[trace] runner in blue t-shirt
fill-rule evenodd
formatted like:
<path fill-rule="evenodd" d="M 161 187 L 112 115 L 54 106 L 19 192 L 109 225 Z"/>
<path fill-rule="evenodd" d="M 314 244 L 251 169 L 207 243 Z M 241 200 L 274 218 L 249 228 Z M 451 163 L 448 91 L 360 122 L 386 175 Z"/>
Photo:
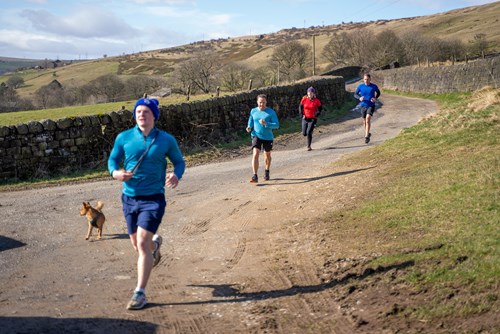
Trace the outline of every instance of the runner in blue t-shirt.
<path fill-rule="evenodd" d="M 253 152 L 252 163 L 253 175 L 250 182 L 255 183 L 259 182 L 257 174 L 259 166 L 259 155 L 263 147 L 265 153 L 265 169 L 264 180 L 268 181 L 270 179 L 271 151 L 272 150 L 274 137 L 273 130 L 279 128 L 279 120 L 275 111 L 267 106 L 267 96 L 261 93 L 257 98 L 257 104 L 259 105 L 251 110 L 246 130 L 247 132 L 251 133 L 252 141 L 252 148 Z"/>
<path fill-rule="evenodd" d="M 379 98 L 381 94 L 379 89 L 377 85 L 371 83 L 371 78 L 370 74 L 365 74 L 363 79 L 364 83 L 359 85 L 356 90 L 354 95 L 356 99 L 360 101 L 361 110 L 364 124 L 365 136 L 365 143 L 369 143 L 371 135 L 370 131 L 371 123 L 371 119 L 375 110 L 375 101 Z"/>

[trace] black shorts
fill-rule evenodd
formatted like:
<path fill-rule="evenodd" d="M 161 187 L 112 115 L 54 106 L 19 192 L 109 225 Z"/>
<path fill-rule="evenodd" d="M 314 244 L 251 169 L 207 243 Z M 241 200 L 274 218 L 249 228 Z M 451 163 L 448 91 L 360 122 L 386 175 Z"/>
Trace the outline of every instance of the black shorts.
<path fill-rule="evenodd" d="M 264 140 L 255 136 L 253 137 L 252 138 L 252 149 L 255 148 L 262 150 L 263 147 L 265 151 L 265 152 L 269 152 L 272 150 L 273 144 L 273 140 Z"/>
<path fill-rule="evenodd" d="M 361 113 L 363 118 L 366 118 L 367 114 L 371 115 L 372 117 L 375 110 L 375 106 L 372 106 L 368 107 L 361 107 Z"/>

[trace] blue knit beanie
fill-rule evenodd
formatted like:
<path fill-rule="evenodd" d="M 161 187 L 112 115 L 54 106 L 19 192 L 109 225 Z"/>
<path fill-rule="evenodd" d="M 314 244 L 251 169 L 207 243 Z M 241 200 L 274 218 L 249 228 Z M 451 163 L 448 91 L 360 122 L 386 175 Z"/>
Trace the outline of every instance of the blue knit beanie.
<path fill-rule="evenodd" d="M 307 90 L 307 92 L 311 92 L 315 94 L 316 94 L 316 92 L 315 88 L 311 87 L 310 86 Z"/>
<path fill-rule="evenodd" d="M 136 103 L 134 107 L 134 109 L 133 116 L 135 120 L 136 114 L 136 108 L 141 105 L 146 106 L 150 108 L 156 121 L 159 117 L 160 113 L 159 106 L 159 102 L 157 99 L 151 98 L 140 98 Z"/>

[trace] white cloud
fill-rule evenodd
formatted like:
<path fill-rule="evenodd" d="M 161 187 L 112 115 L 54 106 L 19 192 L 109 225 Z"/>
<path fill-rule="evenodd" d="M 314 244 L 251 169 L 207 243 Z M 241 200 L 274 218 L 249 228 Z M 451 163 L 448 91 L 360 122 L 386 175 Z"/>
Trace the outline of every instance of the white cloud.
<path fill-rule="evenodd" d="M 65 40 L 57 39 L 46 35 L 34 34 L 16 30 L 0 30 L 0 44 L 2 45 L 2 49 L 14 48 L 30 52 L 45 52 L 47 49 L 54 53 L 62 52 L 67 53 L 74 53 L 77 49 L 72 43 Z"/>
<path fill-rule="evenodd" d="M 82 8 L 81 10 L 77 10 L 75 14 L 69 15 L 65 17 L 59 17 L 52 14 L 45 10 L 32 10 L 28 9 L 22 11 L 21 16 L 27 19 L 32 23 L 33 27 L 40 31 L 56 35 L 60 35 L 82 37 L 102 37 L 119 36 L 126 37 L 135 36 L 139 34 L 137 30 L 128 25 L 125 21 L 117 17 L 113 14 L 98 8 Z"/>

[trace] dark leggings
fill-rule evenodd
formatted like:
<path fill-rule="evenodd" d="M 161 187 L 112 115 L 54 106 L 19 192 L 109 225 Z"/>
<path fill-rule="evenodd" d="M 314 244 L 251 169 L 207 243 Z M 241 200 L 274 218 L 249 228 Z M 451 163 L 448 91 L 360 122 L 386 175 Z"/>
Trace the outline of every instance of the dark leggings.
<path fill-rule="evenodd" d="M 307 137 L 307 146 L 310 147 L 312 142 L 312 136 L 315 125 L 317 121 L 317 119 L 313 118 L 303 118 L 302 121 L 302 134 Z"/>

